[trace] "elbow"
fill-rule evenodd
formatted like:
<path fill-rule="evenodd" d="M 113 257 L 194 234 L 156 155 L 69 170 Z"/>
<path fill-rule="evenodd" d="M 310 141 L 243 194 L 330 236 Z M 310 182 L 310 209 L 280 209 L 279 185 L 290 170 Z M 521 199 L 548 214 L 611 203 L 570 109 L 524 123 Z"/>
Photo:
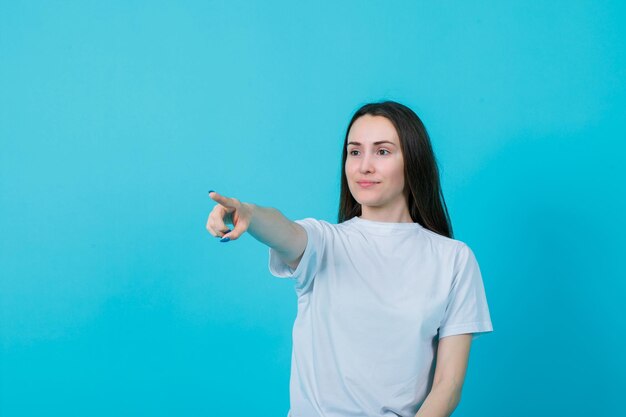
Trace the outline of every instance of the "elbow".
<path fill-rule="evenodd" d="M 442 393 L 443 396 L 445 396 L 448 410 L 451 412 L 458 406 L 461 400 L 462 390 L 462 385 L 457 384 L 443 381 L 433 387 L 433 390 L 436 390 Z"/>

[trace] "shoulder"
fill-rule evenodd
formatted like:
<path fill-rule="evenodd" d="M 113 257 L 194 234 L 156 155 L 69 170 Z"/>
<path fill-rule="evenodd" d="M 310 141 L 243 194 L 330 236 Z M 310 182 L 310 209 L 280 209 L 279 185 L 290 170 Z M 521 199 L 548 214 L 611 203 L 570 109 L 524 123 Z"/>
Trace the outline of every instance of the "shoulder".
<path fill-rule="evenodd" d="M 313 218 L 314 217 L 307 217 L 301 219 L 295 220 L 295 223 L 299 224 L 303 226 L 307 226 L 319 229 L 336 229 L 339 225 L 331 223 L 325 220 Z"/>
<path fill-rule="evenodd" d="M 464 252 L 471 251 L 468 245 L 463 241 L 445 236 L 437 233 L 423 227 L 420 229 L 422 237 L 425 239 L 434 247 L 435 247 L 441 251 L 446 252 L 455 257 Z"/>
<path fill-rule="evenodd" d="M 340 225 L 334 224 L 322 219 L 318 219 L 311 217 L 307 217 L 301 219 L 295 220 L 295 223 L 303 227 L 309 236 L 315 236 L 319 239 L 325 240 L 332 237 L 337 234 Z"/>
<path fill-rule="evenodd" d="M 323 219 L 319 219 L 312 217 L 306 217 L 294 221 L 299 224 L 305 224 L 320 228 L 331 230 L 338 230 L 349 229 L 351 221 L 345 221 L 341 223 L 334 223 Z"/>

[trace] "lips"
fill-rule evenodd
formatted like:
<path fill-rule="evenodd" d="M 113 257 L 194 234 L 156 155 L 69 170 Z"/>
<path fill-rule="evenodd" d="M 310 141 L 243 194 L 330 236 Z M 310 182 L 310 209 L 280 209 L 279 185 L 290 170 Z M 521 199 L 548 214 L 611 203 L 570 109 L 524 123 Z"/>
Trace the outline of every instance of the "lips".
<path fill-rule="evenodd" d="M 362 181 L 357 181 L 357 183 L 361 188 L 365 189 L 369 189 L 369 188 L 374 186 L 374 185 L 378 184 L 378 182 Z"/>

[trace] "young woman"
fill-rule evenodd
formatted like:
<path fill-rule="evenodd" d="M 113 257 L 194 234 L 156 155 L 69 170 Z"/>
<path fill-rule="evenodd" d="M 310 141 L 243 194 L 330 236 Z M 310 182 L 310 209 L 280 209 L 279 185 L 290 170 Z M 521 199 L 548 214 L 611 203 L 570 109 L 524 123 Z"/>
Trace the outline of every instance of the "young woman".
<path fill-rule="evenodd" d="M 290 386 L 290 417 L 399 416 L 408 417 L 449 416 L 459 403 L 472 339 L 493 330 L 480 270 L 473 252 L 465 243 L 454 239 L 440 184 L 438 168 L 427 132 L 417 115 L 403 104 L 388 101 L 367 104 L 357 111 L 348 125 L 343 148 L 341 190 L 338 225 L 310 217 L 292 222 L 275 209 L 262 207 L 210 192 L 210 197 L 217 202 L 207 221 L 207 230 L 222 241 L 235 240 L 247 231 L 258 240 L 269 246 L 269 270 L 275 276 L 293 280 L 298 300 L 298 310 L 293 330 L 293 347 Z M 232 232 L 225 223 L 234 224 Z"/>

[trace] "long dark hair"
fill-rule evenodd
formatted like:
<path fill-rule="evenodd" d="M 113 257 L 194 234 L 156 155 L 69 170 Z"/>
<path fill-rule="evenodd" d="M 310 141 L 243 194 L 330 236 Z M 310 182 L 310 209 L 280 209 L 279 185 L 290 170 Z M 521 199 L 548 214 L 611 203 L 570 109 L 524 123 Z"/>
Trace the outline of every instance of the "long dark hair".
<path fill-rule="evenodd" d="M 374 116 L 384 116 L 394 125 L 400 141 L 404 162 L 405 194 L 410 215 L 413 221 L 432 231 L 453 239 L 453 232 L 447 208 L 440 184 L 439 172 L 436 160 L 427 131 L 419 117 L 409 108 L 399 103 L 392 101 L 366 104 L 356 111 L 347 128 L 344 142 L 341 169 L 341 184 L 338 223 L 342 222 L 361 215 L 361 206 L 354 198 L 349 189 L 345 172 L 345 165 L 347 157 L 347 147 L 348 135 L 351 127 L 358 118 L 367 114 Z"/>

